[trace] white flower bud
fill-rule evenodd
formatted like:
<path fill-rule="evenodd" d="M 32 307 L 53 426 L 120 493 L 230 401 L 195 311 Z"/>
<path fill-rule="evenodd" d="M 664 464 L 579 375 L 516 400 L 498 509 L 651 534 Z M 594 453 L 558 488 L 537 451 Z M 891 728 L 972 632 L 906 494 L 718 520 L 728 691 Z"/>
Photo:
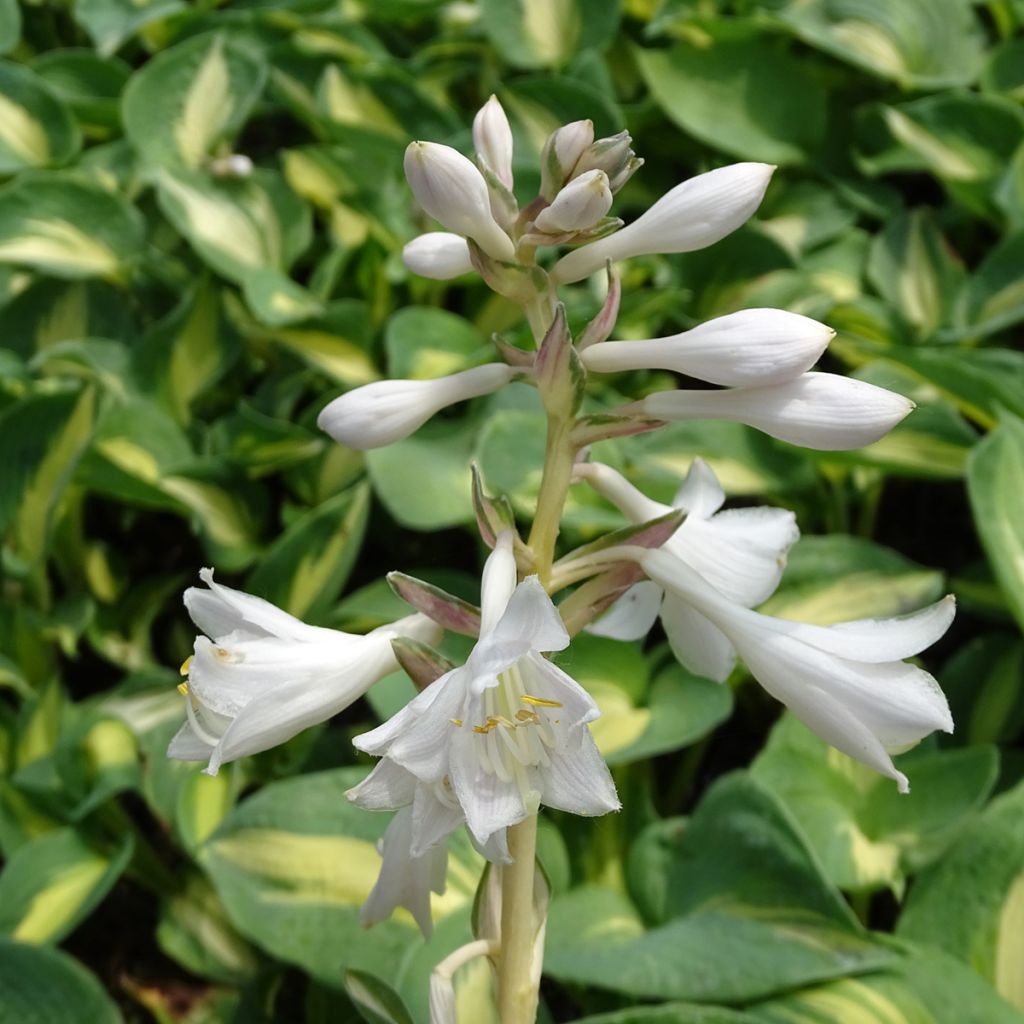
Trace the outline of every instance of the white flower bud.
<path fill-rule="evenodd" d="M 627 370 L 654 368 L 670 370 L 724 386 L 758 386 L 781 383 L 794 379 L 813 366 L 836 333 L 830 328 L 803 315 L 775 309 L 750 309 L 715 318 L 686 332 L 665 338 L 633 341 L 606 342 L 590 346 L 580 354 L 587 369 L 599 372 L 619 372 Z"/>
<path fill-rule="evenodd" d="M 552 200 L 569 177 L 581 155 L 593 142 L 594 137 L 593 124 L 590 120 L 581 120 L 562 126 L 549 136 L 542 151 L 541 158 L 541 195 L 548 200 Z"/>
<path fill-rule="evenodd" d="M 517 371 L 506 364 L 488 364 L 433 380 L 388 380 L 375 382 L 352 390 L 329 403 L 321 412 L 317 421 L 319 427 L 340 443 L 357 450 L 366 450 L 390 444 L 411 434 L 441 409 L 454 403 L 493 392 L 510 381 Z"/>
<path fill-rule="evenodd" d="M 413 142 L 406 149 L 404 164 L 406 177 L 419 203 L 428 214 L 454 233 L 471 238 L 493 259 L 512 261 L 516 253 L 512 242 L 492 216 L 487 185 L 479 170 L 469 159 L 450 147 L 430 142 Z"/>
<path fill-rule="evenodd" d="M 473 140 L 477 155 L 504 186 L 510 190 L 513 186 L 512 159 L 513 153 L 513 139 L 511 129 L 505 111 L 496 96 L 492 95 L 487 102 L 476 114 L 473 124 Z"/>
<path fill-rule="evenodd" d="M 612 204 L 613 198 L 607 175 L 602 170 L 592 170 L 575 178 L 559 191 L 551 205 L 538 215 L 534 223 L 537 230 L 552 234 L 581 231 L 591 227 L 607 214 Z"/>
<path fill-rule="evenodd" d="M 412 239 L 403 249 L 403 260 L 407 268 L 415 274 L 437 280 L 448 280 L 469 272 L 473 269 L 468 244 L 463 237 L 447 232 L 430 232 Z"/>
<path fill-rule="evenodd" d="M 552 279 L 557 283 L 570 283 L 579 280 L 604 267 L 607 259 L 620 260 L 643 254 L 688 252 L 710 246 L 742 225 L 759 206 L 775 166 L 761 163 L 739 163 L 712 170 L 681 183 L 667 193 L 634 222 L 614 234 L 584 246 L 563 257 L 553 268 Z"/>
<path fill-rule="evenodd" d="M 573 170 L 574 176 L 579 176 L 593 169 L 603 170 L 608 176 L 613 193 L 622 187 L 643 161 L 636 158 L 635 154 L 631 147 L 632 139 L 626 130 L 617 135 L 597 140 L 582 153 Z"/>
<path fill-rule="evenodd" d="M 253 161 L 246 155 L 233 153 L 226 156 L 216 158 L 210 161 L 209 170 L 215 177 L 230 178 L 246 178 L 250 176 L 254 168 Z"/>

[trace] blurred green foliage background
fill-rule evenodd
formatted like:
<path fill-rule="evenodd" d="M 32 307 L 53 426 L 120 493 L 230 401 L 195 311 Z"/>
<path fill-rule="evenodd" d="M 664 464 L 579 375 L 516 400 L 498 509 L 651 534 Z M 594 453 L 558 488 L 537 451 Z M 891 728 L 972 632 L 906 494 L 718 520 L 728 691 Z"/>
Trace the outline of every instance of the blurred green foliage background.
<path fill-rule="evenodd" d="M 211 778 L 163 756 L 183 713 L 175 685 L 194 636 L 179 597 L 200 566 L 313 622 L 361 631 L 402 614 L 381 577 L 399 567 L 474 599 L 481 547 L 471 523 L 469 460 L 527 516 L 538 484 L 544 433 L 534 391 L 518 385 L 437 420 L 408 440 L 364 456 L 336 447 L 314 428 L 317 411 L 340 391 L 382 376 L 434 377 L 490 360 L 490 333 L 526 340 L 516 309 L 472 279 L 446 284 L 409 278 L 399 250 L 425 223 L 400 176 L 404 145 L 416 137 L 469 149 L 472 113 L 495 91 L 513 119 L 519 198 L 534 195 L 539 146 L 558 124 L 589 116 L 601 136 L 628 127 L 645 162 L 615 210 L 634 215 L 682 178 L 735 159 L 780 165 L 758 217 L 709 251 L 630 262 L 617 337 L 654 337 L 742 307 L 782 306 L 828 322 L 839 331 L 826 363 L 911 396 L 919 408 L 886 439 L 861 452 L 808 453 L 731 423 L 687 424 L 601 447 L 600 455 L 658 498 L 670 496 L 694 454 L 710 462 L 734 500 L 794 507 L 804 534 L 768 612 L 822 623 L 910 611 L 953 589 L 962 609 L 952 632 L 925 660 L 949 694 L 959 731 L 906 755 L 911 796 L 820 744 L 739 673 L 726 688 L 687 675 L 655 635 L 646 646 L 583 637 L 562 660 L 605 710 L 594 731 L 614 770 L 626 810 L 600 822 L 547 816 L 540 852 L 554 891 L 541 1019 L 633 1024 L 1001 1024 L 1024 1020 L 1024 414 L 1024 4 L 1019 0 L 300 0 L 185 3 L 181 0 L 0 0 L 0 529 L 3 533 L 0 662 L 0 1014 L 2 1023 L 426 1021 L 426 980 L 435 962 L 465 939 L 481 858 L 457 843 L 434 938 L 425 944 L 406 916 L 362 934 L 356 912 L 375 877 L 382 818 L 350 807 L 341 794 L 368 769 L 347 740 L 407 700 L 412 686 L 397 673 L 332 724 Z M 566 543 L 620 525 L 611 507 L 581 493 L 568 506 Z M 594 411 L 659 386 L 659 373 L 631 373 L 591 386 Z M 460 1020 L 488 1022 L 484 966 L 459 976 Z M 602 301 L 596 281 L 570 291 L 569 321 L 582 325 Z"/>

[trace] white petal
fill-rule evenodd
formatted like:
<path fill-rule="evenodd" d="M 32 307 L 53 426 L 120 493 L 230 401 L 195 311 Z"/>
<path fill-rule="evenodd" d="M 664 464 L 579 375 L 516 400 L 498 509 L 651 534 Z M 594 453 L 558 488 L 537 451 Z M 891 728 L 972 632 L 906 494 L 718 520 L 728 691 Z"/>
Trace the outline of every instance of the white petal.
<path fill-rule="evenodd" d="M 580 355 L 588 369 L 600 372 L 620 372 L 634 369 L 661 368 L 725 386 L 760 386 L 782 383 L 794 379 L 815 364 L 835 334 L 832 329 L 805 316 L 776 309 L 748 309 L 710 320 L 686 332 L 659 339 L 618 342 L 612 341 L 590 346 Z"/>
<path fill-rule="evenodd" d="M 413 801 L 413 826 L 411 851 L 414 856 L 420 856 L 447 838 L 450 833 L 463 824 L 464 816 L 462 809 L 455 799 L 453 793 L 448 803 L 438 799 L 435 791 L 437 787 L 420 784 L 416 789 Z"/>
<path fill-rule="evenodd" d="M 583 153 L 594 141 L 594 130 L 592 120 L 580 120 L 560 127 L 547 138 L 541 156 L 541 194 L 550 201 L 568 178 Z"/>
<path fill-rule="evenodd" d="M 740 163 L 712 170 L 681 183 L 661 198 L 636 221 L 612 235 L 579 248 L 563 257 L 553 268 L 552 278 L 555 283 L 571 283 L 602 269 L 608 259 L 619 260 L 642 254 L 687 252 L 707 247 L 732 232 L 746 221 L 760 204 L 774 168 L 770 165 L 755 163 Z"/>
<path fill-rule="evenodd" d="M 673 499 L 672 506 L 686 510 L 688 518 L 708 519 L 721 507 L 725 500 L 725 494 L 715 474 L 704 460 L 698 457 L 693 460 L 685 479 Z"/>
<path fill-rule="evenodd" d="M 515 258 L 515 246 L 493 218 L 486 182 L 477 167 L 463 155 L 450 147 L 428 142 L 412 142 L 406 150 L 404 165 L 407 180 L 421 206 L 432 217 L 454 233 L 473 238 L 486 253 L 496 260 L 510 261 Z"/>
<path fill-rule="evenodd" d="M 534 223 L 536 230 L 553 234 L 586 230 L 593 226 L 607 214 L 611 207 L 613 198 L 607 175 L 601 170 L 591 170 L 574 178 L 559 191 L 552 203 L 537 216 Z"/>
<path fill-rule="evenodd" d="M 713 391 L 683 391 L 659 392 L 648 396 L 637 404 L 647 415 L 666 420 L 721 419 L 745 423 L 789 443 L 819 450 L 842 450 L 862 447 L 880 439 L 913 409 L 913 403 L 902 396 L 866 382 L 837 375 L 816 372 L 806 374 L 788 383 L 774 386 Z"/>
<path fill-rule="evenodd" d="M 493 392 L 511 380 L 516 370 L 505 364 L 492 363 L 477 367 L 434 380 L 388 380 L 375 382 L 349 391 L 326 405 L 317 418 L 317 425 L 338 442 L 356 450 L 366 450 L 390 444 L 411 434 L 441 409 L 455 403 Z"/>
<path fill-rule="evenodd" d="M 595 621 L 585 628 L 588 633 L 617 640 L 630 641 L 645 637 L 657 619 L 661 605 L 662 589 L 653 581 L 645 580 L 632 586 Z"/>
<path fill-rule="evenodd" d="M 506 188 L 511 190 L 513 186 L 512 161 L 513 153 L 513 138 L 508 119 L 502 106 L 493 94 L 475 116 L 472 131 L 475 151 L 490 170 Z"/>
<path fill-rule="evenodd" d="M 417 785 L 416 779 L 406 770 L 385 757 L 381 759 L 365 779 L 346 793 L 347 798 L 358 806 L 368 810 L 394 810 L 407 805 L 413 801 Z"/>
<path fill-rule="evenodd" d="M 672 507 L 651 500 L 630 483 L 618 472 L 605 464 L 593 462 L 576 465 L 575 472 L 578 477 L 584 480 L 603 497 L 613 504 L 633 523 L 641 523 L 664 515 L 672 511 Z"/>
<path fill-rule="evenodd" d="M 481 580 L 481 635 L 485 636 L 492 632 L 504 614 L 517 585 L 517 569 L 513 549 L 513 539 L 511 530 L 504 530 L 498 536 L 493 550 L 486 560 L 483 568 Z"/>
<path fill-rule="evenodd" d="M 438 678 L 383 724 L 368 732 L 357 736 L 353 740 L 353 745 L 359 750 L 375 756 L 380 756 L 386 754 L 397 737 L 410 728 L 434 702 L 450 684 L 456 688 L 461 687 L 460 676 L 466 669 L 459 667 Z"/>
<path fill-rule="evenodd" d="M 471 259 L 468 244 L 462 236 L 446 232 L 429 232 L 413 239 L 403 247 L 403 261 L 408 269 L 414 273 L 427 278 L 438 280 L 448 280 L 470 272 L 474 269 Z"/>
<path fill-rule="evenodd" d="M 197 735 L 187 720 L 172 739 L 168 747 L 167 754 L 169 758 L 187 761 L 208 761 L 214 747 Z"/>
<path fill-rule="evenodd" d="M 451 753 L 450 780 L 457 799 L 464 811 L 468 828 L 479 843 L 486 844 L 494 833 L 520 822 L 537 808 L 528 809 L 518 786 L 510 782 L 504 782 L 496 775 L 483 770 L 475 744 L 483 738 L 469 730 L 459 730 L 450 745 Z"/>
<path fill-rule="evenodd" d="M 543 783 L 542 801 L 546 806 L 584 816 L 598 816 L 621 808 L 610 773 L 589 732 L 584 729 L 579 731 L 577 740 L 566 749 L 552 755 L 550 765 L 539 772 Z"/>
<path fill-rule="evenodd" d="M 569 638 L 562 621 L 550 597 L 536 576 L 529 576 L 517 586 L 494 632 L 495 641 L 517 637 L 529 641 L 529 650 L 544 652 L 559 651 L 568 646 Z"/>
<path fill-rule="evenodd" d="M 430 783 L 441 782 L 449 770 L 449 753 L 451 745 L 459 734 L 471 731 L 471 721 L 467 721 L 465 727 L 454 724 L 467 716 L 464 708 L 467 698 L 467 670 L 464 665 L 443 677 L 447 682 L 429 706 L 417 708 L 412 715 L 405 719 L 406 725 L 390 744 L 387 753 L 388 757 L 409 770 L 421 781 Z"/>
<path fill-rule="evenodd" d="M 670 593 L 666 593 L 661 610 L 662 624 L 674 654 L 681 664 L 696 675 L 723 683 L 732 672 L 736 661 L 736 653 L 730 641 L 714 624 L 684 601 Z"/>
<path fill-rule="evenodd" d="M 559 718 L 561 728 L 570 730 L 584 726 L 600 717 L 600 711 L 590 693 L 559 667 L 537 654 L 531 653 L 524 657 L 517 665 L 528 695 L 555 702 L 559 705 L 557 712 L 550 712 L 551 718 Z"/>

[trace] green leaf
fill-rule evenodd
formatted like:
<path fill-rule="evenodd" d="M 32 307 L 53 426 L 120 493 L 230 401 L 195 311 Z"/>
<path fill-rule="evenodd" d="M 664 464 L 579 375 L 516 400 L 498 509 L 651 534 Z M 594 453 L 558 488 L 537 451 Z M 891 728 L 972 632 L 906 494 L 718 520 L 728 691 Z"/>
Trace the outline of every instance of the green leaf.
<path fill-rule="evenodd" d="M 657 1006 L 645 1006 L 580 1018 L 576 1024 L 755 1024 L 756 1019 L 744 1013 L 722 1007 L 713 1007 L 676 1003 L 670 1003 Z"/>
<path fill-rule="evenodd" d="M 1024 728 L 1024 640 L 1008 634 L 988 633 L 969 641 L 945 664 L 939 677 L 940 684 L 949 701 L 958 734 L 967 744 L 988 743 L 1010 743 Z"/>
<path fill-rule="evenodd" d="M 846 890 L 868 891 L 887 886 L 900 894 L 908 874 L 938 859 L 968 818 L 983 805 L 996 780 L 998 765 L 995 749 L 987 747 L 942 752 L 933 750 L 918 751 L 899 760 L 900 768 L 911 778 L 911 794 L 900 796 L 892 782 L 824 744 L 792 716 L 785 715 L 771 732 L 768 742 L 751 766 L 751 776 L 774 792 L 783 801 L 798 822 L 832 883 Z"/>
<path fill-rule="evenodd" d="M 1024 254 L 1024 232 L 1019 232 L 1005 239 L 988 251 L 966 285 L 964 300 L 966 326 L 958 334 L 974 337 L 981 337 L 1013 325 L 1024 320 L 1024 285 L 1021 281 L 1019 270 Z"/>
<path fill-rule="evenodd" d="M 437 378 L 478 365 L 496 357 L 493 347 L 470 322 L 461 317 L 440 309 L 429 307 L 407 306 L 394 314 L 388 322 L 385 333 L 385 347 L 387 354 L 389 375 L 394 378 L 403 378 L 424 380 Z"/>
<path fill-rule="evenodd" d="M 900 0 L 899 4 L 884 0 L 846 0 L 842 5 L 825 0 L 792 0 L 777 13 L 780 21 L 806 42 L 842 60 L 906 87 L 934 89 L 971 83 L 977 75 L 982 58 L 983 34 L 969 0 Z"/>
<path fill-rule="evenodd" d="M 76 122 L 67 107 L 42 78 L 23 65 L 0 61 L 0 174 L 8 174 L 28 168 L 59 166 L 69 161 L 81 148 L 81 139 Z"/>
<path fill-rule="evenodd" d="M 139 255 L 145 239 L 142 216 L 119 195 L 70 173 L 23 174 L 0 191 L 0 262 L 28 266 L 57 277 L 72 278 L 102 277 L 112 280 L 123 279 L 126 269 Z"/>
<path fill-rule="evenodd" d="M 353 568 L 361 547 L 369 512 L 369 487 L 363 483 L 340 493 L 299 518 L 285 531 L 262 557 L 259 564 L 249 579 L 246 589 L 263 597 L 299 618 L 309 621 L 318 621 L 336 600 Z"/>
<path fill-rule="evenodd" d="M 0 938 L 0 1020 L 7 1024 L 122 1024 L 121 1014 L 95 976 L 83 968 L 76 960 L 57 951 L 33 946 Z"/>
<path fill-rule="evenodd" d="M 20 39 L 22 24 L 18 0 L 0 0 L 0 54 L 6 54 L 16 47 Z"/>
<path fill-rule="evenodd" d="M 267 66 L 249 50 L 221 32 L 193 37 L 157 55 L 133 75 L 124 94 L 122 111 L 126 136 L 147 165 L 176 170 L 201 168 L 219 146 L 233 142 L 263 89 Z M 161 124 L 161 131 L 153 131 L 154 124 Z"/>
<path fill-rule="evenodd" d="M 7 862 L 0 876 L 0 932 L 18 941 L 39 944 L 59 941 L 71 932 L 102 900 L 125 868 L 132 853 L 133 841 L 127 834 L 114 854 L 102 853 L 88 843 L 82 834 L 72 829 L 60 829 L 31 840 L 18 848 Z"/>
<path fill-rule="evenodd" d="M 1024 784 L 995 799 L 982 815 L 965 830 L 943 860 L 922 874 L 917 880 L 898 926 L 899 935 L 936 946 L 963 960 L 1019 1010 L 1024 1010 L 1024 978 L 1020 971 L 1024 940 Z"/>
<path fill-rule="evenodd" d="M 64 49 L 42 53 L 32 62 L 32 68 L 70 108 L 83 128 L 89 133 L 105 137 L 120 132 L 120 95 L 131 74 L 131 67 L 117 58 L 104 58 L 86 49 Z"/>
<path fill-rule="evenodd" d="M 412 1024 L 412 1020 L 401 999 L 386 983 L 371 974 L 351 969 L 345 973 L 345 989 L 363 1020 L 371 1024 Z"/>
<path fill-rule="evenodd" d="M 86 31 L 103 57 L 112 54 L 128 39 L 145 26 L 187 8 L 183 0 L 76 0 L 73 10 L 75 19 Z"/>
<path fill-rule="evenodd" d="M 744 32 L 708 33 L 690 45 L 681 44 L 667 50 L 635 50 L 639 66 L 655 100 L 670 120 L 699 140 L 732 156 L 784 165 L 802 164 L 821 147 L 825 131 L 827 93 L 805 64 L 763 37 Z"/>
<path fill-rule="evenodd" d="M 790 552 L 785 575 L 779 590 L 759 609 L 769 615 L 822 625 L 855 619 L 895 616 L 917 609 L 941 596 L 943 592 L 942 572 L 921 567 L 895 552 L 865 539 L 839 535 L 802 537 Z"/>
<path fill-rule="evenodd" d="M 1006 413 L 994 431 L 977 446 L 969 460 L 967 483 L 975 525 L 990 563 L 1011 610 L 1024 629 L 1024 420 Z"/>
<path fill-rule="evenodd" d="M 773 795 L 739 773 L 719 781 L 708 791 L 687 827 L 662 836 L 663 848 L 656 869 L 648 859 L 644 871 L 629 875 L 644 891 L 640 899 L 655 924 L 648 929 L 627 896 L 613 890 L 588 885 L 553 901 L 548 928 L 546 970 L 561 981 L 594 985 L 633 997 L 694 1000 L 702 1002 L 747 1002 L 814 981 L 879 967 L 890 960 L 892 955 L 868 942 L 839 894 L 828 885 L 791 819 Z"/>

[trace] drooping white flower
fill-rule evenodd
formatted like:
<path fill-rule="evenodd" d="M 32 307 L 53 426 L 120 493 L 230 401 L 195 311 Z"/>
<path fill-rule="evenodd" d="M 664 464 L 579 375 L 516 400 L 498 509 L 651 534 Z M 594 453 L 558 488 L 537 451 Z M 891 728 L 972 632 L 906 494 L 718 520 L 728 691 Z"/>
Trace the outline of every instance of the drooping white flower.
<path fill-rule="evenodd" d="M 182 684 L 187 720 L 171 742 L 167 755 L 176 759 L 209 761 L 207 772 L 215 775 L 222 764 L 277 746 L 310 726 L 326 721 L 363 695 L 373 683 L 398 667 L 390 643 L 397 635 L 427 640 L 437 636 L 437 626 L 423 615 L 413 615 L 360 636 L 306 624 L 264 600 L 214 582 L 212 569 L 201 569 L 200 576 L 209 589 L 193 587 L 185 591 L 184 601 L 189 614 L 204 635 L 197 636 L 192 657 L 186 663 L 188 682 Z"/>
<path fill-rule="evenodd" d="M 352 390 L 329 403 L 320 413 L 317 420 L 318 426 L 338 442 L 357 450 L 366 450 L 393 443 L 411 434 L 439 411 L 449 405 L 493 392 L 511 380 L 517 370 L 505 364 L 491 363 L 432 380 L 387 380 L 375 382 Z"/>
<path fill-rule="evenodd" d="M 635 221 L 611 235 L 581 247 L 561 258 L 552 269 L 552 280 L 561 284 L 577 281 L 603 268 L 609 259 L 615 261 L 646 254 L 687 252 L 710 246 L 736 229 L 750 217 L 760 204 L 774 168 L 771 164 L 740 163 L 712 170 L 683 182 L 668 192 Z"/>
<path fill-rule="evenodd" d="M 586 230 L 593 226 L 607 214 L 613 202 L 613 196 L 607 175 L 601 170 L 591 170 L 573 179 L 559 191 L 552 203 L 539 214 L 534 222 L 537 230 L 553 234 Z"/>
<path fill-rule="evenodd" d="M 403 247 L 403 261 L 409 270 L 421 276 L 437 280 L 448 280 L 469 272 L 473 270 L 468 244 L 464 237 L 448 232 L 428 232 L 413 239 Z"/>
<path fill-rule="evenodd" d="M 580 157 L 594 141 L 594 129 L 592 121 L 588 119 L 574 122 L 562 126 L 550 135 L 546 141 L 541 154 L 541 195 L 550 202 L 568 179 Z"/>
<path fill-rule="evenodd" d="M 915 655 L 941 637 L 951 622 L 956 608 L 951 596 L 911 616 L 893 619 L 852 621 L 824 627 L 768 617 L 747 609 L 725 598 L 684 562 L 665 549 L 638 553 L 638 560 L 650 578 L 688 604 L 726 636 L 760 684 L 824 741 L 896 782 L 901 793 L 909 792 L 907 777 L 894 766 L 891 755 L 907 749 L 935 730 L 954 731 L 947 700 L 931 674 L 902 660 Z"/>
<path fill-rule="evenodd" d="M 661 420 L 721 419 L 744 423 L 788 443 L 819 450 L 845 450 L 863 447 L 880 439 L 913 410 L 915 404 L 903 396 L 863 381 L 829 373 L 809 372 L 782 384 L 715 391 L 669 391 L 652 393 L 628 409 Z"/>
<path fill-rule="evenodd" d="M 482 634 L 466 663 L 436 680 L 388 722 L 353 741 L 356 747 L 383 759 L 352 797 L 365 806 L 404 806 L 409 797 L 396 770 L 403 769 L 417 780 L 413 798 L 412 853 L 426 850 L 463 817 L 475 841 L 494 859 L 507 859 L 504 831 L 534 813 L 540 803 L 577 814 L 600 815 L 620 807 L 611 778 L 586 725 L 600 715 L 591 697 L 569 676 L 542 657 L 541 652 L 564 649 L 569 640 L 555 607 L 537 579 L 532 576 L 517 586 L 510 534 L 504 533 L 487 561 L 482 584 Z"/>
<path fill-rule="evenodd" d="M 467 158 L 451 147 L 429 142 L 413 142 L 407 147 L 404 163 L 406 178 L 420 204 L 427 213 L 450 231 L 474 240 L 486 254 L 497 260 L 509 261 L 515 258 L 515 246 L 493 217 L 487 185 L 478 168 Z"/>
<path fill-rule="evenodd" d="M 688 331 L 664 338 L 632 341 L 609 341 L 591 346 L 580 355 L 589 371 L 608 372 L 653 368 L 669 370 L 724 386 L 762 386 L 783 383 L 794 379 L 815 364 L 835 334 L 834 330 L 806 316 L 777 309 L 748 309 L 712 319 Z"/>
<path fill-rule="evenodd" d="M 799 537 L 794 514 L 788 510 L 763 506 L 719 511 L 726 497 L 712 470 L 702 459 L 696 458 L 670 507 L 649 499 L 609 466 L 598 463 L 579 464 L 576 473 L 636 524 L 662 516 L 674 508 L 686 510 L 687 518 L 662 548 L 697 573 L 727 599 L 747 608 L 763 602 L 774 592 L 782 576 L 788 550 Z M 696 674 L 723 682 L 735 664 L 736 652 L 726 636 L 691 605 L 653 581 L 644 581 L 631 588 L 588 631 L 626 641 L 645 636 L 659 615 L 671 646 L 679 661 Z"/>
<path fill-rule="evenodd" d="M 497 96 L 492 95 L 475 116 L 472 131 L 475 151 L 484 164 L 505 187 L 511 190 L 513 186 L 512 159 L 513 155 L 513 137 L 507 116 Z"/>

